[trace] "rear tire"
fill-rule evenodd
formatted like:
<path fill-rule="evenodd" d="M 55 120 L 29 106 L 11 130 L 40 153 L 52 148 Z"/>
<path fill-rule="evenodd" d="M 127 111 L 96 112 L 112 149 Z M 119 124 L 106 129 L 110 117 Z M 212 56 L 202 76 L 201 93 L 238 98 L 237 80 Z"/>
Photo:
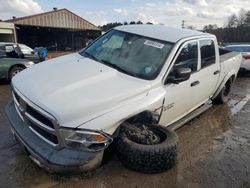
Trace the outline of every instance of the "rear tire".
<path fill-rule="evenodd" d="M 10 71 L 8 77 L 8 81 L 11 81 L 14 76 L 15 76 L 23 70 L 24 70 L 24 68 L 19 66 L 14 66 Z"/>
<path fill-rule="evenodd" d="M 216 97 L 217 98 L 213 99 L 213 103 L 218 104 L 223 104 L 227 102 L 228 102 L 229 98 L 229 94 L 231 90 L 232 82 L 232 78 L 230 78 L 226 83 L 220 92 Z"/>
<path fill-rule="evenodd" d="M 149 145 L 138 143 L 138 141 L 132 139 L 129 135 L 129 131 L 127 130 L 122 131 L 118 138 L 117 147 L 117 151 L 118 157 L 123 164 L 128 168 L 139 172 L 152 174 L 153 173 L 159 173 L 167 170 L 174 166 L 176 162 L 177 158 L 177 141 L 178 139 L 176 133 L 161 126 L 157 125 L 146 125 L 150 130 L 156 134 L 160 134 L 163 139 L 158 143 Z"/>

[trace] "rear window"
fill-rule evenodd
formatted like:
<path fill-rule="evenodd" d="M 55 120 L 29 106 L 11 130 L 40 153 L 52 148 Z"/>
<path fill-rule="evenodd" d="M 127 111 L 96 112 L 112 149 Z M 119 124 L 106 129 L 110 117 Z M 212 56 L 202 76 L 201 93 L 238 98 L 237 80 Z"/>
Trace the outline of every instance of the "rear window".
<path fill-rule="evenodd" d="M 215 45 L 213 40 L 202 40 L 198 43 L 200 43 L 201 59 L 201 68 L 203 68 L 215 63 L 216 62 L 215 51 Z"/>
<path fill-rule="evenodd" d="M 29 47 L 23 44 L 19 44 L 19 46 L 23 54 L 25 54 L 29 55 L 33 53 L 34 53 L 32 49 Z"/>

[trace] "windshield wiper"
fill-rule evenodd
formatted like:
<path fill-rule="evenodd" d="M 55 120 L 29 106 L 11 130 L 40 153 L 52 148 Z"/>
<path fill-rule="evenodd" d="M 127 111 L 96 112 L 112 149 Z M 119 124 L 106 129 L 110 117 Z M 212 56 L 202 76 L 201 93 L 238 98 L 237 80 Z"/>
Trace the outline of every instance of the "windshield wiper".
<path fill-rule="evenodd" d="M 135 77 L 139 77 L 138 74 L 130 72 L 126 70 L 125 70 L 118 66 L 110 62 L 105 60 L 101 60 L 102 63 L 115 69 L 119 71 L 120 72 L 130 75 Z"/>
<path fill-rule="evenodd" d="M 91 59 L 102 63 L 100 60 L 93 55 L 85 51 L 84 50 L 84 55 Z"/>
<path fill-rule="evenodd" d="M 118 66 L 106 60 L 99 59 L 97 58 L 93 55 L 85 51 L 84 50 L 84 55 L 91 59 L 92 59 L 105 65 L 113 68 L 119 71 L 120 72 L 130 75 L 130 76 L 142 78 L 145 76 L 140 74 L 130 72 L 126 70 L 125 70 Z"/>

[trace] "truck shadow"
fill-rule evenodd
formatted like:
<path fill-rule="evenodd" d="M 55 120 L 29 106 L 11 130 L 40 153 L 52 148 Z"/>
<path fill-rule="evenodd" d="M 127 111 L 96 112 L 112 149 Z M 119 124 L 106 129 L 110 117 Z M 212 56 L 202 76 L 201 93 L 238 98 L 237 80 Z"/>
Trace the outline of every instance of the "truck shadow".
<path fill-rule="evenodd" d="M 10 83 L 4 79 L 0 79 L 0 85 L 8 85 Z"/>
<path fill-rule="evenodd" d="M 246 77 L 244 78 L 250 77 L 250 71 L 248 72 L 239 72 L 237 77 L 242 78 L 243 78 Z"/>

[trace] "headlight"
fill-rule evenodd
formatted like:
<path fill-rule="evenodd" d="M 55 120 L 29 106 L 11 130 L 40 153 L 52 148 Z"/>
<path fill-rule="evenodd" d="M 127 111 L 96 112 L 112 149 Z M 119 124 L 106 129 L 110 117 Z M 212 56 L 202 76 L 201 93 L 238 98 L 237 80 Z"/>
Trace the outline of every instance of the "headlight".
<path fill-rule="evenodd" d="M 112 142 L 112 138 L 108 135 L 103 132 L 98 132 L 86 130 L 79 130 L 65 129 L 61 129 L 61 135 L 63 136 L 66 146 L 72 148 L 80 150 L 86 150 L 99 151 L 104 149 Z"/>
<path fill-rule="evenodd" d="M 30 61 L 24 64 L 28 67 L 34 64 L 34 62 Z"/>

